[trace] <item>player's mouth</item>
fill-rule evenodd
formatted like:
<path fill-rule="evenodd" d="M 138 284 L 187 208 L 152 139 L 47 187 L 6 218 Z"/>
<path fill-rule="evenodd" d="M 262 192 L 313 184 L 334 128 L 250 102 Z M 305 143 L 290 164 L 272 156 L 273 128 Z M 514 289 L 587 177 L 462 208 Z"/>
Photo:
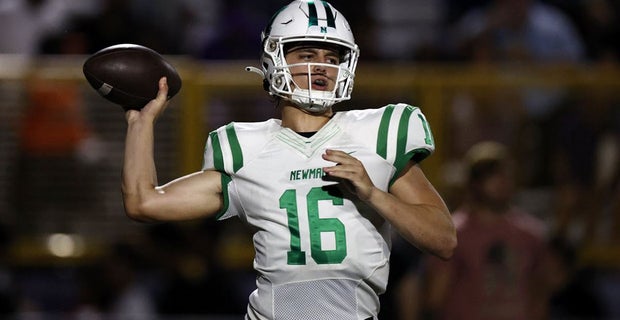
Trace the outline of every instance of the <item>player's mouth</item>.
<path fill-rule="evenodd" d="M 327 78 L 322 76 L 317 76 L 319 77 L 314 78 L 311 83 L 312 89 L 317 90 L 322 90 L 324 91 L 328 89 L 328 80 Z"/>

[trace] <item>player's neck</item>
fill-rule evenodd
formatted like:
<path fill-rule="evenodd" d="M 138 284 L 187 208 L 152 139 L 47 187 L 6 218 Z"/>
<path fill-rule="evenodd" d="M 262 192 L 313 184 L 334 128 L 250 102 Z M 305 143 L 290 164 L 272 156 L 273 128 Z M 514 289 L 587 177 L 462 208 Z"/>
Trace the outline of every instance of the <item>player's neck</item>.
<path fill-rule="evenodd" d="M 321 114 L 312 114 L 293 106 L 282 106 L 282 126 L 290 129 L 296 132 L 315 132 L 319 130 L 331 119 L 333 112 L 331 109 Z"/>

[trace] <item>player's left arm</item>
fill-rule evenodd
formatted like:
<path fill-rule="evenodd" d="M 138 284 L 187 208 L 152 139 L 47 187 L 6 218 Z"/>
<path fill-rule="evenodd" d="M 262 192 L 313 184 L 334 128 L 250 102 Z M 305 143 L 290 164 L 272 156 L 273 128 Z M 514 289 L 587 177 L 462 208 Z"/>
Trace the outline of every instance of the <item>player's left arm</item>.
<path fill-rule="evenodd" d="M 363 201 L 367 203 L 392 224 L 403 237 L 418 248 L 444 259 L 450 258 L 457 243 L 456 232 L 449 210 L 441 197 L 416 163 L 410 160 L 387 192 L 378 189 L 371 180 L 361 161 L 343 151 L 335 150 L 327 150 L 323 157 L 326 160 L 336 163 L 336 165 L 324 168 L 324 172 L 334 177 L 346 180 L 354 193 Z"/>

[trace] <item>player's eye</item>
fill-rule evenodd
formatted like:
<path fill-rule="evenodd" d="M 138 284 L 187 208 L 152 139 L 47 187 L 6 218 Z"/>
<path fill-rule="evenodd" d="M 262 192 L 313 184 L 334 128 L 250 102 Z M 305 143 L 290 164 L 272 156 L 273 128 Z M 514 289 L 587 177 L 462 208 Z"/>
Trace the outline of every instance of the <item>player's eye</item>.
<path fill-rule="evenodd" d="M 300 59 L 306 61 L 312 60 L 314 57 L 314 55 L 310 53 L 300 54 Z"/>
<path fill-rule="evenodd" d="M 326 59 L 327 63 L 337 65 L 339 64 L 339 59 L 335 57 L 329 57 Z"/>

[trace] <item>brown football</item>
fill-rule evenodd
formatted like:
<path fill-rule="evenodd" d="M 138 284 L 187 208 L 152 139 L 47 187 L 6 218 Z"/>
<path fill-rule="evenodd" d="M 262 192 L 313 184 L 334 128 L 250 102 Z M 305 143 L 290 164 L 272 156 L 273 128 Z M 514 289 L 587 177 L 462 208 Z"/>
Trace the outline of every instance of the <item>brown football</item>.
<path fill-rule="evenodd" d="M 95 53 L 86 60 L 83 66 L 83 72 L 90 85 L 102 96 L 108 100 L 123 107 L 124 110 L 134 109 L 138 110 L 144 107 L 148 102 L 156 97 L 158 90 L 158 80 L 165 75 L 169 86 L 168 99 L 173 97 L 181 90 L 182 81 L 176 69 L 157 52 L 149 48 L 134 44 L 120 44 L 105 48 Z"/>

